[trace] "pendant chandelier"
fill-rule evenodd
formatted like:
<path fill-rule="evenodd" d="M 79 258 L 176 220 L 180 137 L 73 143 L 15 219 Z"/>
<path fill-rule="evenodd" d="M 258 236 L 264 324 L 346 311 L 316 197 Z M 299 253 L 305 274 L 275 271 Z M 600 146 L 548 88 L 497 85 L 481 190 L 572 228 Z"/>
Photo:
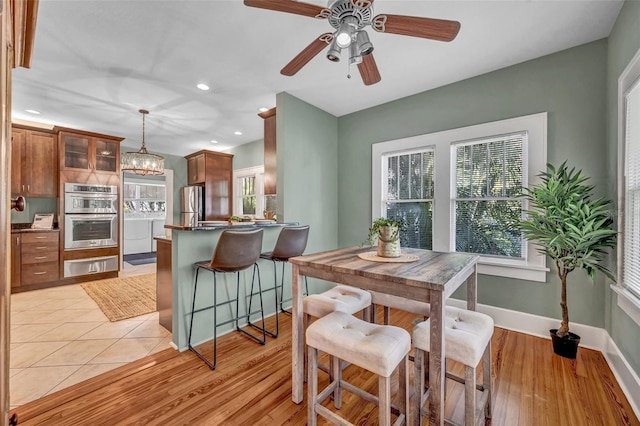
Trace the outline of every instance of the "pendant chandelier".
<path fill-rule="evenodd" d="M 121 155 L 121 170 L 124 172 L 132 173 L 140 175 L 160 175 L 164 174 L 164 157 L 154 154 L 148 153 L 145 144 L 145 116 L 150 112 L 141 108 L 139 111 L 142 115 L 142 147 L 136 152 L 126 152 Z"/>

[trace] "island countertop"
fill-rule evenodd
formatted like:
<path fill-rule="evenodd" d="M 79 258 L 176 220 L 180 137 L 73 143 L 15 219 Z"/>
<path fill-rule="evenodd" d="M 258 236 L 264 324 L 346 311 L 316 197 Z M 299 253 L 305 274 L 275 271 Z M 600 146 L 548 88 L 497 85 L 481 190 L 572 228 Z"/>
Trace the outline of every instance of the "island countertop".
<path fill-rule="evenodd" d="M 252 222 L 244 223 L 240 222 L 232 225 L 202 225 L 194 227 L 181 225 L 165 225 L 165 229 L 188 231 L 206 231 L 228 229 L 234 229 L 238 228 L 242 229 L 251 228 L 279 227 L 290 226 L 297 226 L 299 222 L 272 222 L 256 223 Z"/>

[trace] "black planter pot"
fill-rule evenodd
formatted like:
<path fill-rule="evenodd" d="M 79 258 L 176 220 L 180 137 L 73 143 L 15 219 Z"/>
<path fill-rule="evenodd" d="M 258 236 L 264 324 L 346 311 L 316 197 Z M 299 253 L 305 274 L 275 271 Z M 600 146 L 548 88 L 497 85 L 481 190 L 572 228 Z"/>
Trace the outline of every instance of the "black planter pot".
<path fill-rule="evenodd" d="M 566 336 L 562 337 L 557 336 L 557 328 L 549 330 L 552 341 L 554 353 L 558 355 L 566 358 L 575 359 L 577 354 L 578 347 L 580 340 L 580 336 L 573 333 L 569 332 Z"/>

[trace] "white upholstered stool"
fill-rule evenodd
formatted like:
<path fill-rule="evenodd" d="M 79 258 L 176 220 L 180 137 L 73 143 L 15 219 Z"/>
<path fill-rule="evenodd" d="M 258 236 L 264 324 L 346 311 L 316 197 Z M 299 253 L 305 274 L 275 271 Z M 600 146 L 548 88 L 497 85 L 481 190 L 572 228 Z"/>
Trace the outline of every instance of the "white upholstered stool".
<path fill-rule="evenodd" d="M 476 425 L 484 410 L 484 418 L 491 418 L 491 341 L 494 325 L 493 319 L 487 315 L 480 313 L 452 307 L 445 307 L 445 358 L 461 363 L 465 366 L 465 374 L 464 378 L 445 372 L 446 378 L 465 384 L 465 426 Z M 413 345 L 415 349 L 415 381 L 414 424 L 419 426 L 422 415 L 429 416 L 423 408 L 430 392 L 425 392 L 425 379 L 428 375 L 428 357 L 424 357 L 430 350 L 430 319 L 417 325 L 413 332 Z M 483 364 L 483 384 L 476 386 L 476 367 L 482 358 Z M 482 392 L 480 403 L 476 404 L 475 388 Z"/>
<path fill-rule="evenodd" d="M 390 324 L 390 313 L 389 308 L 393 308 L 419 315 L 423 316 L 426 321 L 430 314 L 430 304 L 426 302 L 420 302 L 402 297 L 374 291 L 370 291 L 371 295 L 371 301 L 372 305 L 371 310 L 371 322 L 376 322 L 376 315 L 377 311 L 376 306 L 380 305 L 384 307 L 384 314 L 383 323 L 386 325 Z"/>
<path fill-rule="evenodd" d="M 321 318 L 333 312 L 338 311 L 353 315 L 371 307 L 371 294 L 367 291 L 354 287 L 343 285 L 338 285 L 333 288 L 322 293 L 306 296 L 303 300 L 304 324 L 305 331 L 311 322 L 312 317 Z M 320 368 L 324 371 L 330 373 L 328 367 L 321 365 Z M 303 363 L 307 365 L 306 350 Z M 369 318 L 371 314 L 363 313 L 364 317 Z"/>
<path fill-rule="evenodd" d="M 391 425 L 391 414 L 390 377 L 395 369 L 399 366 L 399 392 L 401 404 L 397 410 L 398 418 L 394 425 L 406 424 L 409 411 L 408 386 L 408 354 L 411 348 L 411 341 L 408 331 L 398 327 L 372 324 L 343 312 L 336 311 L 319 319 L 309 326 L 306 332 L 308 351 L 308 414 L 307 425 L 312 426 L 316 425 L 316 416 L 320 415 L 335 424 L 346 425 L 352 424 L 320 404 L 333 392 L 335 409 L 340 409 L 342 400 L 341 395 L 343 389 L 379 406 L 379 425 Z M 378 376 L 379 390 L 377 397 L 343 380 L 340 366 L 340 359 L 372 372 Z M 332 379 L 330 384 L 318 395 L 317 364 L 318 350 L 330 354 L 332 361 Z"/>

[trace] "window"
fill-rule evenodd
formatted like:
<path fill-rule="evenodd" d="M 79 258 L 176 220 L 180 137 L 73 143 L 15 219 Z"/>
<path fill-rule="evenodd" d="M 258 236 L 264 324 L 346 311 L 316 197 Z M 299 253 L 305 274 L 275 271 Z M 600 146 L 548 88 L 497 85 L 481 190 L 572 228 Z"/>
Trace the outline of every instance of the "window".
<path fill-rule="evenodd" d="M 617 294 L 617 305 L 637 323 L 640 324 L 640 194 L 640 49 L 621 75 L 618 82 L 618 229 L 622 231 L 618 235 L 617 266 L 617 284 L 612 284 L 612 288 Z"/>
<path fill-rule="evenodd" d="M 386 157 L 387 190 L 382 194 L 382 201 L 386 209 L 385 217 L 405 220 L 407 227 L 401 236 L 401 246 L 426 249 L 432 249 L 432 211 L 434 187 L 433 179 L 434 165 L 434 154 L 432 149 L 426 149 L 415 152 L 399 154 L 391 154 Z"/>
<path fill-rule="evenodd" d="M 523 166 L 527 137 L 525 132 L 468 142 L 454 143 L 455 167 L 454 229 L 455 251 L 514 258 L 526 258 L 526 241 L 517 226 L 523 215 L 524 201 L 521 197 L 523 185 L 526 181 Z"/>
<path fill-rule="evenodd" d="M 522 189 L 537 181 L 537 174 L 546 169 L 546 113 L 532 115 L 375 144 L 372 148 L 373 174 L 372 217 L 401 217 L 407 222 L 408 228 L 401 242 L 404 246 L 451 252 L 456 251 L 482 254 L 479 269 L 481 273 L 546 282 L 545 256 L 538 253 L 533 245 L 524 239 L 516 225 L 523 215 L 525 200 L 521 197 Z"/>
<path fill-rule="evenodd" d="M 250 168 L 234 170 L 234 192 L 235 196 L 233 214 L 239 216 L 243 216 L 262 217 L 262 213 L 264 209 L 264 170 L 262 166 Z"/>

